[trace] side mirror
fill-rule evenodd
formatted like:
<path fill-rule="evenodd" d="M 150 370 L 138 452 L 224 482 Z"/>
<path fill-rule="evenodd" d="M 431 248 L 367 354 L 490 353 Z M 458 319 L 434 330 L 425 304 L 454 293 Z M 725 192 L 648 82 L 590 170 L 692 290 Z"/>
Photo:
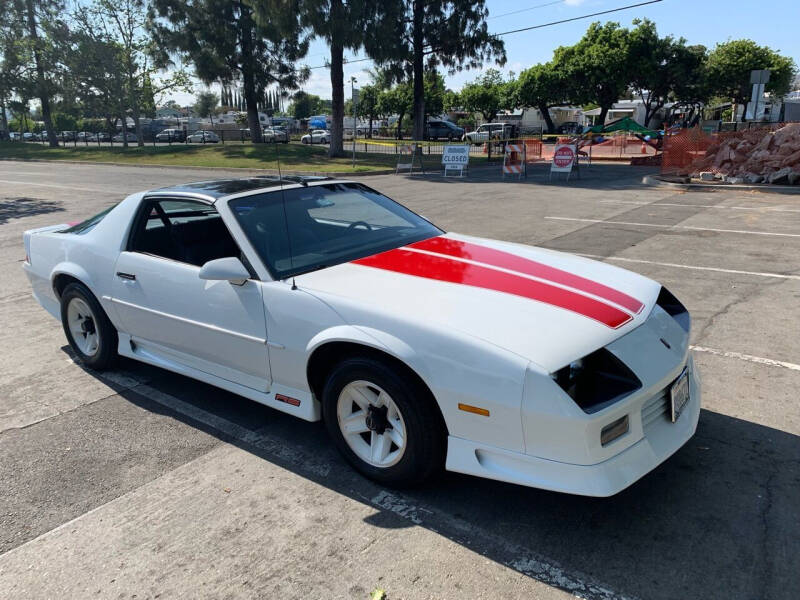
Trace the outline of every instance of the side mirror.
<path fill-rule="evenodd" d="M 200 279 L 211 280 L 225 280 L 234 285 L 242 285 L 250 278 L 250 274 L 239 259 L 235 257 L 226 257 L 206 262 L 201 268 L 199 275 Z"/>

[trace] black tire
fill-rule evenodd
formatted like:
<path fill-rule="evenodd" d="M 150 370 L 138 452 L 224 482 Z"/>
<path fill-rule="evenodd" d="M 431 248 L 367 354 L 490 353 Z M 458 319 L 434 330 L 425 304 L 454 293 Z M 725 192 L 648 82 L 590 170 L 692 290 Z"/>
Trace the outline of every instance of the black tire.
<path fill-rule="evenodd" d="M 325 385 L 322 399 L 323 419 L 330 436 L 339 450 L 355 469 L 368 478 L 388 486 L 403 487 L 418 485 L 443 469 L 446 451 L 446 430 L 440 414 L 429 392 L 411 378 L 382 361 L 367 357 L 353 357 L 340 362 L 331 372 Z M 406 448 L 399 462 L 387 467 L 373 466 L 358 457 L 345 440 L 339 426 L 337 408 L 339 395 L 346 385 L 359 380 L 374 383 L 388 393 L 400 411 L 406 427 Z"/>
<path fill-rule="evenodd" d="M 74 282 L 67 285 L 63 291 L 60 298 L 62 326 L 68 341 L 73 351 L 81 362 L 87 367 L 97 370 L 105 370 L 114 366 L 117 358 L 118 336 L 115 328 L 95 297 L 87 287 L 81 283 Z M 98 348 L 94 354 L 88 355 L 83 352 L 75 340 L 68 324 L 67 313 L 70 302 L 77 297 L 88 305 L 92 313 L 92 320 L 98 336 Z"/>

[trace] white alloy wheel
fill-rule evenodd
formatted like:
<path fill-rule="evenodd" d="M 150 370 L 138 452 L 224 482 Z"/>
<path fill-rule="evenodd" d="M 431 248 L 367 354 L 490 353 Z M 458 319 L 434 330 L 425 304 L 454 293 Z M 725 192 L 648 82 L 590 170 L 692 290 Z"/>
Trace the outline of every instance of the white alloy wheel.
<path fill-rule="evenodd" d="M 403 456 L 406 448 L 406 425 L 398 407 L 389 394 L 373 383 L 361 379 L 350 383 L 344 387 L 339 395 L 337 403 L 337 417 L 340 430 L 345 441 L 358 458 L 370 465 L 381 468 L 387 468 L 399 462 Z"/>
<path fill-rule="evenodd" d="M 77 347 L 85 356 L 90 357 L 94 356 L 97 352 L 99 348 L 99 335 L 96 328 L 96 318 L 89 306 L 83 299 L 76 297 L 70 300 L 67 309 L 67 322 L 73 339 Z"/>

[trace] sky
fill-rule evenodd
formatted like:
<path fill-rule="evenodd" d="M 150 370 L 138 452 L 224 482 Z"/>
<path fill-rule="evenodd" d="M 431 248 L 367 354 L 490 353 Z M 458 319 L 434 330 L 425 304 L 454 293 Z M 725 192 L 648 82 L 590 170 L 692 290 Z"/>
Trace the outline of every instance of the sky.
<path fill-rule="evenodd" d="M 655 22 L 660 35 L 670 34 L 685 38 L 689 44 L 703 44 L 710 48 L 729 39 L 749 38 L 791 57 L 800 65 L 800 40 L 796 25 L 800 17 L 800 2 L 796 0 L 770 0 L 767 12 L 751 1 L 736 0 L 663 0 L 656 3 L 605 15 L 502 36 L 506 46 L 507 62 L 500 70 L 505 73 L 521 71 L 535 64 L 550 60 L 555 47 L 577 43 L 592 21 L 616 21 L 629 28 L 635 18 L 648 18 Z M 487 0 L 489 31 L 497 33 L 571 18 L 637 3 L 641 0 Z M 325 98 L 331 98 L 330 74 L 327 68 L 312 68 L 310 77 L 301 89 Z M 464 71 L 451 75 L 444 73 L 447 87 L 456 90 L 479 75 L 482 69 L 500 68 L 493 64 L 485 64 L 481 70 Z M 320 67 L 329 55 L 327 44 L 321 40 L 313 40 L 304 63 L 311 67 Z M 370 82 L 368 70 L 372 62 L 361 62 L 344 66 L 345 82 L 353 75 L 357 80 L 356 87 Z M 181 104 L 193 104 L 193 95 L 180 93 L 171 97 Z M 363 53 L 350 53 L 345 56 L 351 59 L 364 58 Z M 203 90 L 202 84 L 197 84 L 194 92 Z M 350 86 L 346 84 L 346 97 L 350 97 Z"/>

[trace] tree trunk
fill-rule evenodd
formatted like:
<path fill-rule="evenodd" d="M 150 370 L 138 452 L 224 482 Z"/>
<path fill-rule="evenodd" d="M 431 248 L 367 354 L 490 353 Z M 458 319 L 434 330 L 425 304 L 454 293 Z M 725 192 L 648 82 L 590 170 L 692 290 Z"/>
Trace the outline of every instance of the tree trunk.
<path fill-rule="evenodd" d="M 374 115 L 370 114 L 369 119 L 368 134 L 368 138 L 371 139 L 372 138 L 373 126 L 373 119 Z"/>
<path fill-rule="evenodd" d="M 606 105 L 602 105 L 604 106 L 600 106 L 601 110 L 600 114 L 598 118 L 598 123 L 601 127 L 605 125 L 605 120 L 609 111 L 610 107 Z"/>
<path fill-rule="evenodd" d="M 135 98 L 131 108 L 132 112 L 132 117 L 134 121 L 135 132 L 137 139 L 137 145 L 143 148 L 144 144 L 142 132 L 138 102 L 137 102 Z"/>
<path fill-rule="evenodd" d="M 42 115 L 42 119 L 48 135 L 48 142 L 51 147 L 58 147 L 58 142 L 56 134 L 53 130 L 50 105 L 50 100 L 45 85 L 45 75 L 39 45 L 39 41 L 33 0 L 26 0 L 27 23 L 30 37 L 32 42 L 35 66 L 37 75 L 36 88 L 41 103 Z"/>
<path fill-rule="evenodd" d="M 402 138 L 402 123 L 404 115 L 402 112 L 399 116 L 398 114 L 396 139 L 399 140 L 403 139 Z"/>
<path fill-rule="evenodd" d="M 545 105 L 540 105 L 537 107 L 542 115 L 542 116 L 546 123 L 548 133 L 553 133 L 555 128 L 553 123 L 552 118 L 549 112 L 549 106 Z"/>
<path fill-rule="evenodd" d="M 331 120 L 331 136 L 329 148 L 329 157 L 338 157 L 344 155 L 343 140 L 344 94 L 343 55 L 343 45 L 333 38 L 331 45 L 330 77 L 332 89 Z M 333 0 L 331 4 L 333 12 L 337 0 Z"/>
<path fill-rule="evenodd" d="M 649 128 L 650 122 L 655 115 L 664 105 L 664 103 L 658 102 L 654 107 L 650 105 L 646 105 L 646 113 L 645 118 L 644 127 Z"/>
<path fill-rule="evenodd" d="M 424 140 L 425 126 L 424 72 L 424 37 L 423 28 L 425 0 L 414 0 L 413 9 L 413 140 L 418 141 Z"/>
<path fill-rule="evenodd" d="M 124 148 L 127 148 L 128 145 L 127 140 L 127 117 L 123 109 L 119 118 L 121 123 L 121 129 L 120 131 L 122 135 L 123 145 Z"/>
<path fill-rule="evenodd" d="M 0 97 L 0 130 L 5 131 L 7 134 L 9 131 L 9 127 L 6 113 L 6 109 L 5 98 Z"/>
<path fill-rule="evenodd" d="M 262 143 L 263 139 L 257 106 L 258 100 L 256 93 L 256 84 L 254 74 L 254 57 L 252 53 L 252 32 L 253 28 L 252 15 L 249 9 L 242 6 L 240 22 L 241 32 L 242 74 L 243 84 L 243 89 L 248 125 L 250 131 L 252 143 Z"/>

